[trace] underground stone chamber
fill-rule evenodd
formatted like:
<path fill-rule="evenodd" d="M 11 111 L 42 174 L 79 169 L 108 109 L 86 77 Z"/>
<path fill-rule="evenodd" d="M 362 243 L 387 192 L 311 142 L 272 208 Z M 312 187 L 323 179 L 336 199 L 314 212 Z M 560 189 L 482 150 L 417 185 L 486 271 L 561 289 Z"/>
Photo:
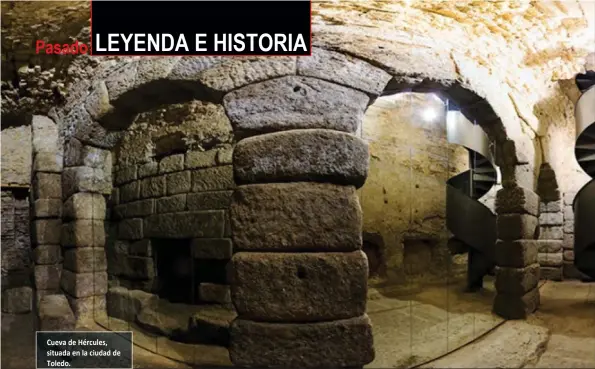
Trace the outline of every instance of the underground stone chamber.
<path fill-rule="evenodd" d="M 493 88 L 485 100 L 450 76 L 442 83 L 399 72 L 397 66 L 380 68 L 386 61 L 369 63 L 350 54 L 316 47 L 315 58 L 225 61 L 188 58 L 125 62 L 87 87 L 50 123 L 68 139 L 48 152 L 39 149 L 33 159 L 32 240 L 35 252 L 34 291 L 21 284 L 3 293 L 3 300 L 24 302 L 30 291 L 41 322 L 52 329 L 84 322 L 88 317 L 108 330 L 133 330 L 137 344 L 158 355 L 189 363 L 200 362 L 203 349 L 219 352 L 236 365 L 313 367 L 317 365 L 386 367 L 413 366 L 454 350 L 499 324 L 501 318 L 523 318 L 534 312 L 539 304 L 536 273 L 545 253 L 569 255 L 572 222 L 567 215 L 572 195 L 539 200 L 535 191 L 538 170 L 531 158 L 543 155 L 527 140 L 507 135 L 515 130 L 503 117 L 515 110 L 493 104 Z M 493 264 L 483 268 L 485 290 L 464 294 L 470 245 L 448 227 L 449 184 L 472 167 L 488 170 L 477 156 L 471 158 L 461 145 L 449 143 L 447 132 L 434 123 L 448 119 L 425 112 L 428 105 L 444 106 L 446 101 L 496 143 L 503 189 L 470 198 L 496 215 L 499 236 Z M 378 107 L 384 102 L 406 116 L 395 120 Z M 401 106 L 384 101 L 405 94 Z M 63 167 L 48 159 L 60 156 Z M 442 102 L 429 95 L 428 90 L 441 96 Z M 395 347 L 405 348 L 395 357 Z"/>

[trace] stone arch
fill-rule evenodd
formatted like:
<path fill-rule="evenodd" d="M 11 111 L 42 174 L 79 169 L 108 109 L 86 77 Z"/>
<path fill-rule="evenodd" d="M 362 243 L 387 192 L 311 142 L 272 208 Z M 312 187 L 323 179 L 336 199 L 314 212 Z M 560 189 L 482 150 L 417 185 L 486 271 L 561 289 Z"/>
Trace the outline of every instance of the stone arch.
<path fill-rule="evenodd" d="M 455 65 L 450 58 L 430 50 L 416 54 L 404 53 L 406 58 L 396 63 L 390 61 L 390 55 L 400 55 L 400 50 L 380 49 L 373 53 L 353 40 L 340 47 L 332 35 L 319 36 L 312 57 L 246 58 L 225 59 L 216 57 L 146 58 L 120 64 L 99 73 L 96 80 L 73 91 L 73 97 L 62 110 L 54 113 L 64 136 L 65 154 L 63 180 L 63 201 L 73 209 L 64 226 L 63 246 L 94 247 L 100 260 L 105 260 L 103 224 L 107 197 L 111 192 L 111 157 L 110 153 L 135 115 L 155 105 L 199 99 L 223 104 L 239 139 L 233 158 L 235 180 L 239 185 L 234 194 L 231 207 L 233 236 L 238 252 L 233 256 L 231 272 L 232 297 L 239 314 L 231 329 L 231 358 L 236 365 L 359 366 L 372 362 L 374 355 L 370 322 L 365 313 L 367 282 L 367 260 L 361 250 L 361 212 L 355 191 L 366 179 L 368 154 L 366 144 L 350 134 L 357 130 L 369 102 L 387 88 L 398 89 L 406 85 L 418 90 L 442 89 L 462 106 L 465 113 L 482 118 L 479 122 L 504 147 L 511 146 L 512 160 L 504 160 L 510 191 L 517 191 L 518 177 L 514 168 L 523 160 L 505 122 L 486 99 L 473 92 L 457 74 Z M 79 298 L 72 304 L 78 316 L 92 311 L 94 316 L 105 314 L 106 272 L 94 271 L 90 273 L 68 273 L 62 276 L 62 287 Z M 270 351 L 260 337 L 278 341 L 281 351 Z M 404 65 L 422 63 L 414 73 Z M 332 276 L 321 274 L 326 268 L 333 271 Z"/>

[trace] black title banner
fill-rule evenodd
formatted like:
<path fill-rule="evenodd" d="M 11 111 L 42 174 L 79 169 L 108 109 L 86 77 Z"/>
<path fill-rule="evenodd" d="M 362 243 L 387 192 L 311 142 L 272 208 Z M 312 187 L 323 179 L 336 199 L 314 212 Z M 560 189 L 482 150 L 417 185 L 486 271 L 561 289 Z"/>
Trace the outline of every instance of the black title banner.
<path fill-rule="evenodd" d="M 91 1 L 91 43 L 92 55 L 252 55 L 311 55 L 311 2 L 302 0 L 294 1 L 256 1 Z"/>

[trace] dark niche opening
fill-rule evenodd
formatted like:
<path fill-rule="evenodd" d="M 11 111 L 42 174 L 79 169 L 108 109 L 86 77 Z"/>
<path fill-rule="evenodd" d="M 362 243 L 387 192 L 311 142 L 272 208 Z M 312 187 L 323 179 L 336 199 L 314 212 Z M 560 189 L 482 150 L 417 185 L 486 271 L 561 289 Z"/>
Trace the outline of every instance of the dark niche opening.
<path fill-rule="evenodd" d="M 420 276 L 432 271 L 436 266 L 434 263 L 434 250 L 438 242 L 438 240 L 429 237 L 417 236 L 405 236 L 403 240 L 404 253 L 403 256 L 403 263 L 406 275 Z"/>
<path fill-rule="evenodd" d="M 369 271 L 369 277 L 374 277 L 381 276 L 385 275 L 385 271 L 384 267 L 385 263 L 383 255 L 384 246 L 384 242 L 383 238 L 380 234 L 376 233 L 368 232 L 363 232 L 362 236 L 363 240 L 362 250 L 366 255 L 368 259 Z"/>
<path fill-rule="evenodd" d="M 191 244 L 191 239 L 153 239 L 152 242 L 154 248 L 158 282 L 157 283 L 157 295 L 162 298 L 174 303 L 194 304 L 196 301 L 196 287 L 193 274 L 193 263 L 190 244 Z"/>

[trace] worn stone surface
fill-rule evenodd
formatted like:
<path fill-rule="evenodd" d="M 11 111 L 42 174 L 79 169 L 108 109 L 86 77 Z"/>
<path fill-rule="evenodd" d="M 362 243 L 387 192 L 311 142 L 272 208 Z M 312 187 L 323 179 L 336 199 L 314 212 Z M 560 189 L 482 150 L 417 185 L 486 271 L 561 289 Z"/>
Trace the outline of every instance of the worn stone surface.
<path fill-rule="evenodd" d="M 180 171 L 184 169 L 184 154 L 174 154 L 176 155 L 165 156 L 159 163 L 159 173 L 162 174 Z"/>
<path fill-rule="evenodd" d="M 225 220 L 223 211 L 208 211 L 184 212 L 153 215 L 145 219 L 145 236 L 150 237 L 179 238 L 193 238 L 198 237 L 213 238 L 222 237 Z"/>
<path fill-rule="evenodd" d="M 217 91 L 223 92 L 227 92 L 249 84 L 271 79 L 290 74 L 295 74 L 296 64 L 295 57 L 287 56 L 282 56 L 271 60 L 265 57 L 253 57 L 225 59 L 200 73 L 200 82 Z"/>
<path fill-rule="evenodd" d="M 178 194 L 180 195 L 175 195 L 156 199 L 156 213 L 162 213 L 177 212 L 182 211 L 186 209 L 186 204 L 187 194 Z"/>
<path fill-rule="evenodd" d="M 560 240 L 564 238 L 564 236 L 563 227 L 557 226 L 541 226 L 539 232 L 539 239 L 542 240 Z"/>
<path fill-rule="evenodd" d="M 99 295 L 77 298 L 71 296 L 67 294 L 65 294 L 68 300 L 72 310 L 78 321 L 91 321 L 95 320 L 100 321 L 106 321 L 106 300 L 105 295 Z"/>
<path fill-rule="evenodd" d="M 112 157 L 110 151 L 91 146 L 85 145 L 75 139 L 71 139 L 65 147 L 64 160 L 65 167 L 77 167 L 81 166 L 100 169 L 106 173 L 112 173 Z M 115 178 L 119 178 L 117 174 Z"/>
<path fill-rule="evenodd" d="M 539 217 L 539 223 L 542 225 L 549 225 L 551 226 L 562 225 L 564 221 L 562 213 L 541 213 Z"/>
<path fill-rule="evenodd" d="M 106 238 L 105 231 L 104 222 L 99 220 L 77 220 L 64 224 L 62 227 L 61 245 L 65 247 L 104 247 Z"/>
<path fill-rule="evenodd" d="M 523 187 L 532 191 L 535 189 L 535 181 L 534 169 L 532 165 L 528 164 L 521 164 L 523 165 L 507 166 L 501 166 L 502 176 L 502 185 L 506 188 Z"/>
<path fill-rule="evenodd" d="M 222 105 L 198 100 L 192 100 L 184 103 L 160 106 L 140 114 L 122 137 L 118 160 L 121 165 L 143 164 L 139 169 L 139 176 L 144 177 L 156 174 L 158 164 L 154 162 L 156 153 L 160 157 L 185 151 L 208 151 L 215 147 L 233 142 L 233 132 L 232 127 Z"/>
<path fill-rule="evenodd" d="M 40 299 L 38 316 L 39 320 L 39 329 L 45 331 L 73 331 L 75 324 L 75 318 L 73 313 L 65 296 L 63 295 L 54 294 L 45 296 Z"/>
<path fill-rule="evenodd" d="M 55 153 L 57 154 L 62 152 L 62 148 L 59 139 L 58 126 L 53 120 L 45 116 L 39 115 L 34 115 L 31 121 L 33 152 L 36 153 Z"/>
<path fill-rule="evenodd" d="M 227 113 L 236 129 L 241 131 L 258 132 L 269 132 L 294 129 L 313 128 L 333 129 L 348 132 L 355 132 L 361 123 L 365 109 L 369 101 L 368 96 L 364 93 L 314 78 L 290 76 L 250 85 L 229 93 L 224 98 L 224 105 Z"/>
<path fill-rule="evenodd" d="M 145 198 L 152 197 L 150 191 L 147 187 L 147 183 L 154 184 L 153 178 L 140 181 L 134 181 L 123 185 L 119 187 L 119 199 L 120 203 L 125 203 L 137 200 L 141 198 Z M 162 192 L 156 196 L 160 196 L 164 192 L 165 188 L 164 182 L 165 184 L 164 178 L 161 178 L 161 182 L 163 183 Z"/>
<path fill-rule="evenodd" d="M 239 319 L 235 320 L 231 326 L 231 335 L 230 356 L 233 363 L 238 366 L 267 367 L 280 366 L 307 368 L 362 366 L 373 361 L 375 356 L 373 346 L 372 327 L 369 319 L 366 315 L 356 318 L 336 321 L 305 324 L 262 323 Z"/>
<path fill-rule="evenodd" d="M 129 240 L 138 240 L 144 237 L 143 223 L 143 219 L 139 218 L 134 218 L 130 219 L 125 219 L 119 222 L 118 229 L 118 237 L 122 239 Z"/>
<path fill-rule="evenodd" d="M 55 265 L 39 265 L 35 266 L 34 270 L 34 274 L 35 286 L 37 290 L 56 290 L 59 288 L 60 278 L 62 271 L 62 265 L 59 264 Z"/>
<path fill-rule="evenodd" d="M 546 267 L 561 267 L 563 262 L 563 253 L 561 252 L 552 252 L 550 253 L 539 253 L 538 258 L 539 264 Z"/>
<path fill-rule="evenodd" d="M 236 253 L 232 259 L 230 269 L 230 279 L 233 302 L 241 318 L 258 321 L 299 322 L 333 320 L 354 317 L 364 314 L 367 298 L 367 279 L 368 275 L 367 258 L 363 252 L 357 251 L 350 253 Z"/>
<path fill-rule="evenodd" d="M 148 216 L 154 213 L 156 207 L 154 199 L 147 199 L 145 200 L 135 201 L 123 205 L 119 205 L 114 207 L 114 214 L 118 219 L 128 218 L 141 217 Z"/>
<path fill-rule="evenodd" d="M 540 302 L 539 288 L 535 288 L 523 295 L 507 294 L 498 293 L 495 298 L 493 308 L 494 312 L 498 315 L 507 319 L 523 319 L 535 311 L 536 311 L 539 306 Z"/>
<path fill-rule="evenodd" d="M 573 221 L 565 221 L 563 224 L 563 229 L 565 234 L 573 234 L 574 232 L 575 225 Z"/>
<path fill-rule="evenodd" d="M 64 217 L 67 219 L 85 219 L 104 220 L 106 216 L 106 203 L 105 199 L 101 194 L 85 193 L 77 193 L 68 198 L 64 203 Z"/>
<path fill-rule="evenodd" d="M 558 212 L 562 210 L 563 204 L 561 199 L 559 200 L 547 202 L 540 202 L 540 211 L 541 213 L 550 212 Z"/>
<path fill-rule="evenodd" d="M 505 214 L 497 216 L 498 234 L 501 239 L 505 240 L 528 239 L 532 239 L 536 238 L 536 233 L 538 222 L 537 217 L 527 214 Z"/>
<path fill-rule="evenodd" d="M 563 244 L 563 248 L 566 249 L 574 249 L 574 234 L 565 233 L 564 235 Z"/>
<path fill-rule="evenodd" d="M 208 192 L 189 193 L 187 196 L 187 206 L 188 210 L 207 210 L 228 209 L 231 204 L 233 191 L 210 191 Z"/>
<path fill-rule="evenodd" d="M 540 240 L 536 242 L 538 252 L 541 253 L 556 253 L 561 251 L 563 245 L 562 241 L 556 240 Z"/>
<path fill-rule="evenodd" d="M 156 175 L 158 172 L 158 167 L 159 167 L 157 162 L 150 162 L 142 165 L 138 166 L 138 177 L 140 178 L 144 178 L 150 176 Z"/>
<path fill-rule="evenodd" d="M 244 139 L 237 144 L 234 151 L 234 171 L 236 180 L 242 183 L 260 183 L 294 181 L 316 181 L 352 185 L 360 188 L 364 183 L 367 175 L 368 163 L 368 146 L 363 140 L 343 132 L 328 130 L 317 129 L 315 130 L 295 130 L 261 135 Z"/>
<path fill-rule="evenodd" d="M 115 172 L 115 177 L 114 181 L 116 185 L 120 185 L 134 181 L 141 176 L 140 174 L 141 170 L 138 166 L 134 165 L 129 165 L 121 168 Z M 151 169 L 144 167 L 145 172 Z"/>
<path fill-rule="evenodd" d="M 33 251 L 33 259 L 36 265 L 49 265 L 56 264 L 62 261 L 62 254 L 60 245 L 38 245 Z"/>
<path fill-rule="evenodd" d="M 49 244 L 60 244 L 61 235 L 62 223 L 61 219 L 39 219 L 33 221 L 32 233 L 32 237 L 34 244 L 38 245 Z"/>
<path fill-rule="evenodd" d="M 62 199 L 39 199 L 34 201 L 33 206 L 33 214 L 35 218 L 60 218 L 62 215 Z"/>
<path fill-rule="evenodd" d="M 233 175 L 233 170 L 232 166 L 222 166 L 218 167 L 203 169 L 192 171 L 192 191 L 197 192 L 221 190 L 229 190 L 235 188 L 235 183 Z"/>
<path fill-rule="evenodd" d="M 184 161 L 185 168 L 189 169 L 206 168 L 217 165 L 216 158 L 219 152 L 218 150 L 209 150 L 207 151 L 188 151 L 185 155 L 185 163 Z"/>
<path fill-rule="evenodd" d="M 564 251 L 563 252 L 563 256 L 564 262 L 570 261 L 574 261 L 575 257 L 574 252 L 574 250 L 566 250 Z"/>
<path fill-rule="evenodd" d="M 101 248 L 76 248 L 67 250 L 64 253 L 64 259 L 63 268 L 72 272 L 81 273 L 99 271 L 107 271 L 107 263 L 105 251 Z"/>
<path fill-rule="evenodd" d="M 108 281 L 107 273 L 103 272 L 75 273 L 67 270 L 63 270 L 60 282 L 60 287 L 71 296 L 77 298 L 93 296 L 99 296 L 107 293 L 107 279 Z"/>
<path fill-rule="evenodd" d="M 299 75 L 309 76 L 314 77 L 357 89 L 375 95 L 379 95 L 384 89 L 391 77 L 388 73 L 362 60 L 340 53 L 319 48 L 313 48 L 311 56 L 305 57 L 298 57 L 297 70 Z"/>
<path fill-rule="evenodd" d="M 222 148 L 217 151 L 216 161 L 218 165 L 221 165 L 232 164 L 233 160 L 233 155 L 234 147 L 232 146 L 230 147 L 226 147 Z"/>
<path fill-rule="evenodd" d="M 535 216 L 539 215 L 539 196 L 534 192 L 528 189 L 521 187 L 513 187 L 511 188 L 504 188 L 497 192 L 496 201 L 496 208 L 499 214 L 530 214 Z"/>
<path fill-rule="evenodd" d="M 111 194 L 112 186 L 111 172 L 107 173 L 100 169 L 88 167 L 72 167 L 70 168 L 65 168 L 62 177 L 62 193 L 63 199 L 66 199 L 77 192 L 93 192 L 107 195 Z"/>
<path fill-rule="evenodd" d="M 131 322 L 135 322 L 136 316 L 145 305 L 150 303 L 156 299 L 156 296 L 140 290 L 129 290 L 123 287 L 113 287 L 108 290 L 106 297 L 107 307 L 107 312 L 109 316 Z"/>
<path fill-rule="evenodd" d="M 49 199 L 51 198 L 58 199 L 62 198 L 62 186 L 61 184 L 62 178 L 61 174 L 55 173 L 50 173 L 38 172 L 34 174 L 33 183 L 33 199 Z"/>
<path fill-rule="evenodd" d="M 61 153 L 51 152 L 39 152 L 34 154 L 33 163 L 33 172 L 42 172 L 61 173 L 63 169 L 63 157 Z"/>
<path fill-rule="evenodd" d="M 540 268 L 539 264 L 535 263 L 525 267 L 519 268 L 496 267 L 496 277 L 495 286 L 498 293 L 500 294 L 523 295 L 527 292 L 537 287 L 540 276 L 539 272 Z"/>
<path fill-rule="evenodd" d="M 157 197 L 161 197 L 166 195 L 166 183 L 165 176 L 160 176 L 158 177 L 153 177 L 144 179 L 140 181 L 140 196 L 143 198 Z"/>
<path fill-rule="evenodd" d="M 18 314 L 27 313 L 31 311 L 32 307 L 32 297 L 33 299 L 32 289 L 29 287 L 20 287 L 16 288 L 6 289 L 2 291 L 2 313 Z"/>
<path fill-rule="evenodd" d="M 190 191 L 192 186 L 191 175 L 191 171 L 183 171 L 166 175 L 167 195 L 173 195 L 182 193 L 186 193 Z"/>
<path fill-rule="evenodd" d="M 537 262 L 538 247 L 535 240 L 526 240 L 506 241 L 498 240 L 496 244 L 495 253 L 495 257 L 496 265 L 501 267 L 520 268 L 528 266 Z"/>
<path fill-rule="evenodd" d="M 284 184 L 264 184 L 240 186 L 234 193 L 230 212 L 232 224 L 234 245 L 239 250 L 273 250 L 278 251 L 301 250 L 351 251 L 361 248 L 362 240 L 361 232 L 362 213 L 354 187 L 312 183 L 286 183 Z M 269 230 L 276 230 L 272 234 Z"/>
<path fill-rule="evenodd" d="M 1 136 L 1 172 L 3 185 L 29 185 L 31 181 L 32 151 L 32 137 L 30 125 L 21 125 L 23 126 L 3 128 Z"/>
<path fill-rule="evenodd" d="M 201 301 L 215 303 L 223 304 L 227 304 L 231 303 L 230 287 L 228 285 L 224 285 L 211 283 L 201 283 L 199 286 L 199 296 Z"/>

